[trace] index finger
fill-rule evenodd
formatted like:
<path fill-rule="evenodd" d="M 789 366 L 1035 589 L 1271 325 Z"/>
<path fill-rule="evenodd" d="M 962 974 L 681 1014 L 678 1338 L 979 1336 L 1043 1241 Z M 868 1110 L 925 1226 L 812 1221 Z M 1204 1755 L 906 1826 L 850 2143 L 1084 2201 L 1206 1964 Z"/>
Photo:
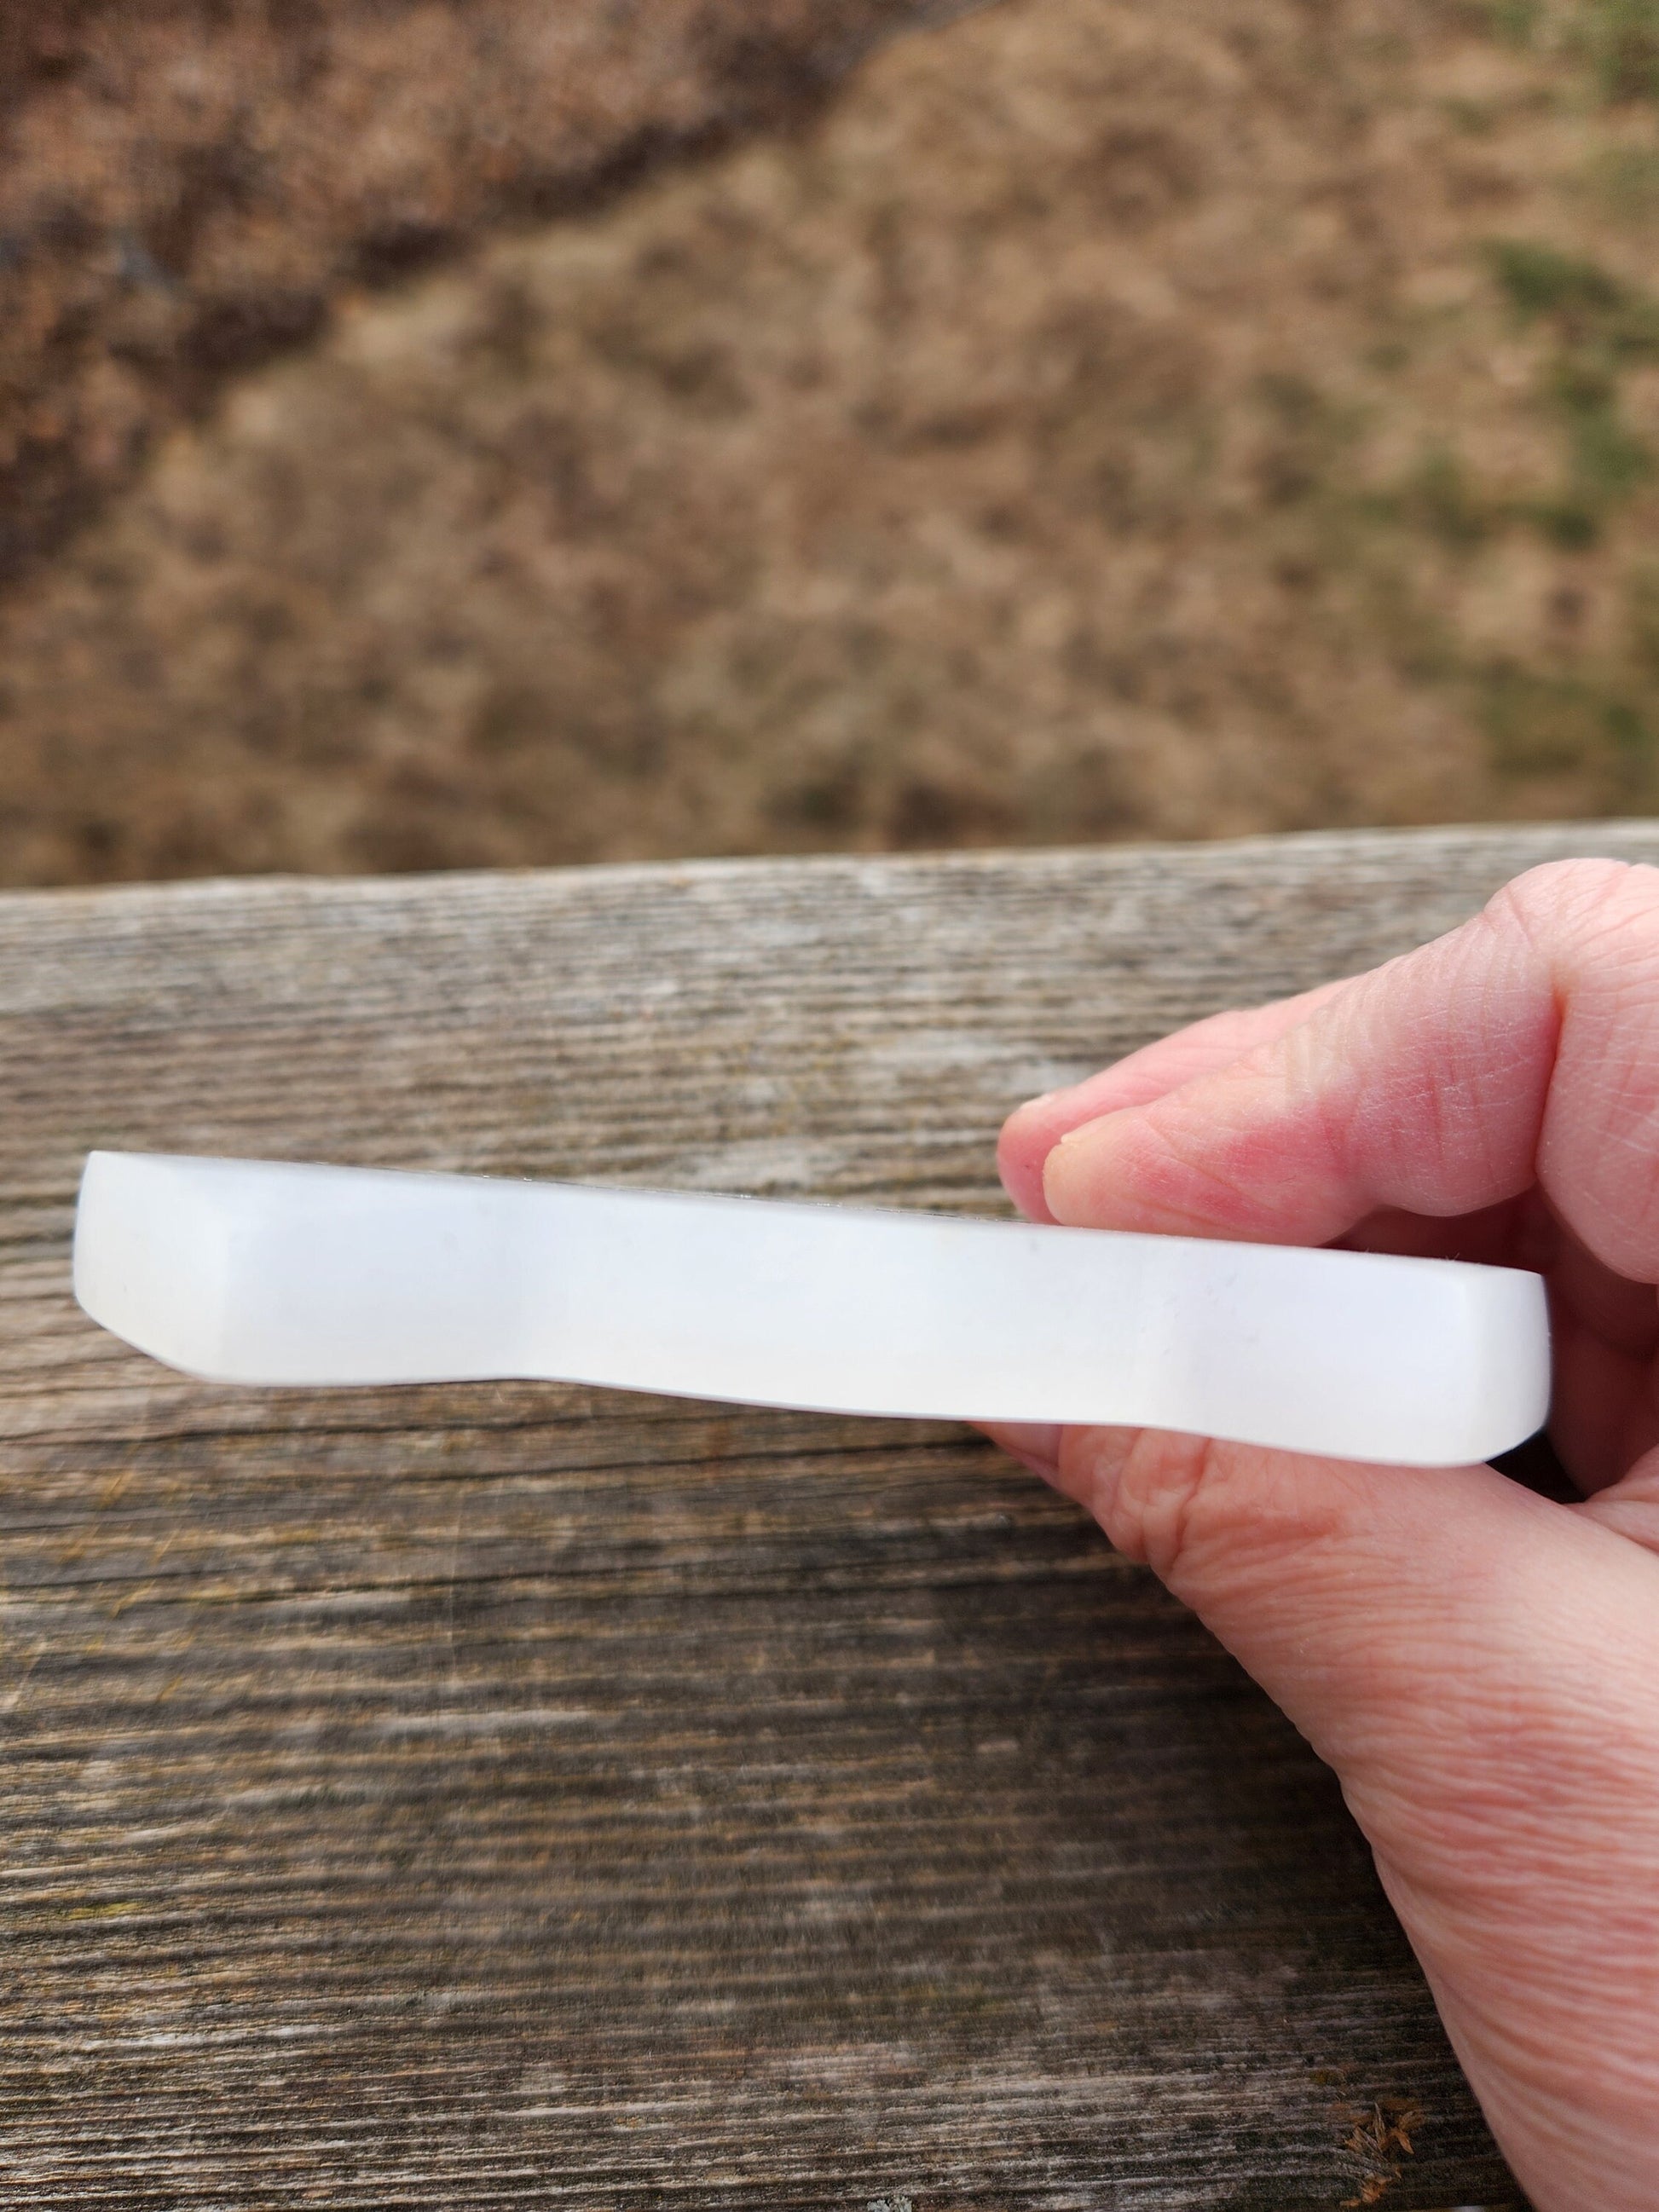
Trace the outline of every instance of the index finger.
<path fill-rule="evenodd" d="M 1080 1082 L 1030 1100 L 1008 1117 L 998 1143 L 998 1166 L 1006 1189 L 1029 1218 L 1050 1220 L 1042 1189 L 1043 1166 L 1054 1146 L 1073 1130 L 1108 1113 L 1146 1103 L 1203 1074 L 1229 1065 L 1254 1048 L 1276 1038 L 1346 986 L 1335 981 L 1258 1007 L 1224 1011 L 1194 1022 L 1128 1054 Z"/>
<path fill-rule="evenodd" d="M 1516 1197 L 1536 1182 L 1591 1253 L 1626 1276 L 1659 1279 L 1659 871 L 1596 860 L 1554 864 L 1516 880 L 1461 929 L 1346 985 L 1299 1022 L 1220 1068 L 1073 1129 L 1048 1154 L 1042 1188 L 1050 1214 L 1063 1224 L 1299 1243 L 1324 1243 L 1384 1207 L 1438 1218 L 1470 1213 Z"/>

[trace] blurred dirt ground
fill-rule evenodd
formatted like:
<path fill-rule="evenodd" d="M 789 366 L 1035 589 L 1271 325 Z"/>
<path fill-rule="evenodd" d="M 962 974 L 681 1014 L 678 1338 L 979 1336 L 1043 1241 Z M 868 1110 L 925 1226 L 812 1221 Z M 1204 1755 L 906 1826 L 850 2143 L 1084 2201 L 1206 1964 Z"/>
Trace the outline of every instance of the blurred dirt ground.
<path fill-rule="evenodd" d="M 0 607 L 0 879 L 38 883 L 267 868 L 380 869 L 681 854 L 1217 834 L 1265 828 L 1652 809 L 1659 781 L 1659 0 L 1005 0 L 966 12 L 893 4 L 513 7 L 21 9 L 0 48 L 9 105 L 0 271 L 16 303 L 0 351 L 6 585 Z"/>

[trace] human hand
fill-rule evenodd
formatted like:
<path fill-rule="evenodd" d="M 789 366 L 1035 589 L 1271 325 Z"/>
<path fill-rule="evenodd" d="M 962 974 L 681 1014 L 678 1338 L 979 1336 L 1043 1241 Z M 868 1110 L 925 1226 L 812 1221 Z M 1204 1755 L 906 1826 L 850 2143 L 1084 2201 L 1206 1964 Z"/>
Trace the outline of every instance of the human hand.
<path fill-rule="evenodd" d="M 1552 1438 L 1583 1499 L 1553 1504 L 1486 1467 L 1426 1471 L 1337 1462 L 1142 1430 L 994 1431 L 1010 1449 L 1090 1509 L 1118 1548 L 1150 1564 L 1270 1692 L 1338 1774 L 1495 2136 L 1540 2212 L 1650 2212 L 1659 2201 L 1659 871 L 1579 860 L 1523 875 L 1461 930 L 1380 969 L 1278 1005 L 1203 1022 L 1011 1117 L 1000 1147 L 1004 1182 L 1028 1215 L 1076 1225 L 1404 1252 L 1534 1267 L 1547 1278 L 1555 1343 Z"/>

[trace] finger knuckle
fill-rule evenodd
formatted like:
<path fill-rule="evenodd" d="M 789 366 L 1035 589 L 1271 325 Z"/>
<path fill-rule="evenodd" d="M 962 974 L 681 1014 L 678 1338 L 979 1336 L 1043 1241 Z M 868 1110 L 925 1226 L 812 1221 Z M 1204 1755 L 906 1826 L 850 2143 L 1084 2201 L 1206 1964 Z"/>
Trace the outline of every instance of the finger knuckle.
<path fill-rule="evenodd" d="M 1598 858 L 1583 858 L 1544 863 L 1514 878 L 1497 893 L 1486 911 L 1498 926 L 1518 931 L 1534 950 L 1553 960 L 1613 936 L 1626 944 L 1634 935 L 1659 952 L 1659 867 Z"/>
<path fill-rule="evenodd" d="M 1079 1433 L 1093 1444 L 1073 1462 L 1070 1492 L 1089 1505 L 1116 1550 L 1149 1566 L 1178 1595 L 1201 1610 L 1222 1591 L 1251 1587 L 1261 1592 L 1279 1585 L 1286 1576 L 1326 1571 L 1318 1563 L 1343 1559 L 1366 1508 L 1364 1490 L 1352 1469 L 1327 1461 L 1186 1434 L 1117 1431 Z"/>
<path fill-rule="evenodd" d="M 1206 1540 L 1219 1514 L 1221 1492 L 1225 1487 L 1223 1463 L 1213 1442 L 1197 1437 L 1150 1431 L 1139 1433 L 1124 1455 L 1102 1516 L 1106 1532 L 1116 1548 L 1146 1564 L 1166 1583 L 1176 1580 L 1198 1543 Z"/>

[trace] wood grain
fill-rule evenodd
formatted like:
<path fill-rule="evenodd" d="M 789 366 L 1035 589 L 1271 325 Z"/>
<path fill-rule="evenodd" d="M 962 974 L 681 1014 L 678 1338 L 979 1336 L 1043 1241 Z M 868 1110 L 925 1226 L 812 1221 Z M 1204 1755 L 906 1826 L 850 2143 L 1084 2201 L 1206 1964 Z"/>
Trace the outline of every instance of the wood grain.
<path fill-rule="evenodd" d="M 1389 2209 L 1517 2203 L 1328 1774 L 1212 1643 L 1073 1512 L 969 1434 L 534 1387 L 269 1395 L 196 1386 L 131 1356 L 77 1316 L 65 1274 L 74 1180 L 91 1145 L 168 1147 L 996 1207 L 991 1143 L 1009 1106 L 1191 1017 L 1383 957 L 1455 921 L 1530 860 L 1576 850 L 1659 858 L 1659 827 L 1366 835 L 1174 850 L 703 866 L 380 882 L 269 882 L 0 899 L 0 1629 L 1 1632 L 0 2205 L 859 2208 L 1328 2208 L 1384 2179 Z M 1413 2154 L 1375 2142 L 1409 2107 Z"/>

